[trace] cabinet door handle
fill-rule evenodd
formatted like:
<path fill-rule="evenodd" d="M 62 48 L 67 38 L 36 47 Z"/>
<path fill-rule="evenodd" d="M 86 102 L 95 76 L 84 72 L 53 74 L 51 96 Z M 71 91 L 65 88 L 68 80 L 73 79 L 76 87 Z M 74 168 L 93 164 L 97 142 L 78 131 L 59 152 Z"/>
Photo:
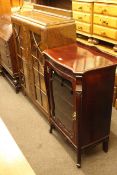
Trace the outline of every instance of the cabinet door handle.
<path fill-rule="evenodd" d="M 76 119 L 76 112 L 74 112 L 72 116 L 72 120 L 75 121 Z"/>

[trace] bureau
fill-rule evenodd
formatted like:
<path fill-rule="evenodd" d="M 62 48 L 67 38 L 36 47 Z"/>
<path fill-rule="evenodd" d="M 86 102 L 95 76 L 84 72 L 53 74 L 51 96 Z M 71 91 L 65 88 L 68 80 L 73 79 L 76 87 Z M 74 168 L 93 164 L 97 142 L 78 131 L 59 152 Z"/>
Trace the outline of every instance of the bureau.
<path fill-rule="evenodd" d="M 15 46 L 13 37 L 12 32 L 12 27 L 10 19 L 11 11 L 10 1 L 5 0 L 1 0 L 0 3 L 0 52 L 1 58 L 0 62 L 1 72 L 10 82 L 13 86 L 15 88 L 16 92 L 18 92 L 20 87 L 18 82 L 19 78 L 18 77 L 18 70 L 16 56 L 15 50 Z"/>
<path fill-rule="evenodd" d="M 55 128 L 65 136 L 69 141 L 77 150 L 77 166 L 81 168 L 81 152 L 85 149 L 93 146 L 100 142 L 103 143 L 103 149 L 106 153 L 108 150 L 108 143 L 109 139 L 110 127 L 112 104 L 114 83 L 116 64 L 117 66 L 117 61 L 113 60 L 110 60 L 110 58 L 98 50 L 82 46 L 82 45 L 73 44 L 62 47 L 44 50 L 45 59 L 45 63 L 44 72 L 49 104 L 50 113 L 50 134 L 54 128 Z"/>
<path fill-rule="evenodd" d="M 17 55 L 18 65 L 20 77 L 20 81 L 22 88 L 23 91 L 34 103 L 39 108 L 48 116 L 48 103 L 45 86 L 44 75 L 44 58 L 42 52 L 44 49 L 49 48 L 57 47 L 63 45 L 74 43 L 76 39 L 75 30 L 75 25 L 74 20 L 73 20 L 69 17 L 64 16 L 60 15 L 54 15 L 54 13 L 42 10 L 42 6 L 38 6 L 38 11 L 37 9 L 33 9 L 28 11 L 20 11 L 19 13 L 12 15 L 12 19 L 14 36 L 17 50 Z M 34 7 L 37 8 L 37 6 Z"/>

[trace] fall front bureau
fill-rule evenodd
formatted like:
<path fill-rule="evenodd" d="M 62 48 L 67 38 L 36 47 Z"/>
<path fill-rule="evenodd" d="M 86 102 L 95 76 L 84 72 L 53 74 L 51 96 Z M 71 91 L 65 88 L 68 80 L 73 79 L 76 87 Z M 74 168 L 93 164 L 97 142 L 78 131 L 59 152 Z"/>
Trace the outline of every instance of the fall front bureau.
<path fill-rule="evenodd" d="M 45 58 L 45 78 L 48 97 L 50 113 L 50 134 L 54 128 L 55 128 L 62 133 L 77 150 L 77 166 L 81 168 L 81 152 L 85 149 L 95 145 L 101 142 L 103 143 L 103 149 L 106 153 L 108 150 L 108 145 L 110 129 L 111 116 L 113 93 L 115 75 L 115 71 L 117 63 L 114 59 L 111 59 L 103 54 L 97 50 L 90 49 L 76 44 L 56 48 L 44 50 Z"/>

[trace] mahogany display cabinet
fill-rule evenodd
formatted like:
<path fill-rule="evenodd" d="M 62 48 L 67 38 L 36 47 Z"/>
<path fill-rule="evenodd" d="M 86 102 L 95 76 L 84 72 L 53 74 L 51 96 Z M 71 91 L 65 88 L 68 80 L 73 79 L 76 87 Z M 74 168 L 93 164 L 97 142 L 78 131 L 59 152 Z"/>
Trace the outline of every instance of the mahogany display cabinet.
<path fill-rule="evenodd" d="M 62 133 L 77 150 L 77 166 L 81 168 L 81 152 L 85 149 L 93 146 L 101 142 L 103 145 L 103 149 L 106 153 L 108 150 L 108 144 L 109 138 L 111 117 L 112 105 L 114 83 L 115 75 L 115 71 L 117 63 L 114 59 L 111 59 L 97 50 L 93 49 L 87 47 L 85 48 L 79 44 L 73 44 L 67 46 L 44 50 L 45 60 L 45 72 L 44 72 L 49 104 L 50 113 L 50 133 L 52 133 L 53 128 L 55 128 Z"/>

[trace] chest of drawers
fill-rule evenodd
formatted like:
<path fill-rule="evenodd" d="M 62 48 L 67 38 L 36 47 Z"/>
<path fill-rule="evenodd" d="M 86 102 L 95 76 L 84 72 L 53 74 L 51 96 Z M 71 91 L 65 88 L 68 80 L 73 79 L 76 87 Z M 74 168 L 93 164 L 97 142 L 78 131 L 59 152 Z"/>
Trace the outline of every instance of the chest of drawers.
<path fill-rule="evenodd" d="M 92 17 L 93 13 L 92 15 L 93 9 L 93 3 L 89 1 L 75 0 L 73 0 L 72 3 L 73 19 L 75 19 L 76 25 L 76 33 L 85 35 L 90 37 L 92 34 Z"/>
<path fill-rule="evenodd" d="M 112 1 L 109 3 L 108 1 L 107 3 L 103 1 L 99 1 L 101 2 L 94 2 L 94 10 L 93 27 L 93 37 L 98 39 L 101 40 L 111 43 L 113 43 L 115 46 L 113 47 L 115 51 L 117 50 L 116 45 L 117 43 L 117 12 L 116 14 L 117 10 L 117 3 L 116 1 Z"/>

